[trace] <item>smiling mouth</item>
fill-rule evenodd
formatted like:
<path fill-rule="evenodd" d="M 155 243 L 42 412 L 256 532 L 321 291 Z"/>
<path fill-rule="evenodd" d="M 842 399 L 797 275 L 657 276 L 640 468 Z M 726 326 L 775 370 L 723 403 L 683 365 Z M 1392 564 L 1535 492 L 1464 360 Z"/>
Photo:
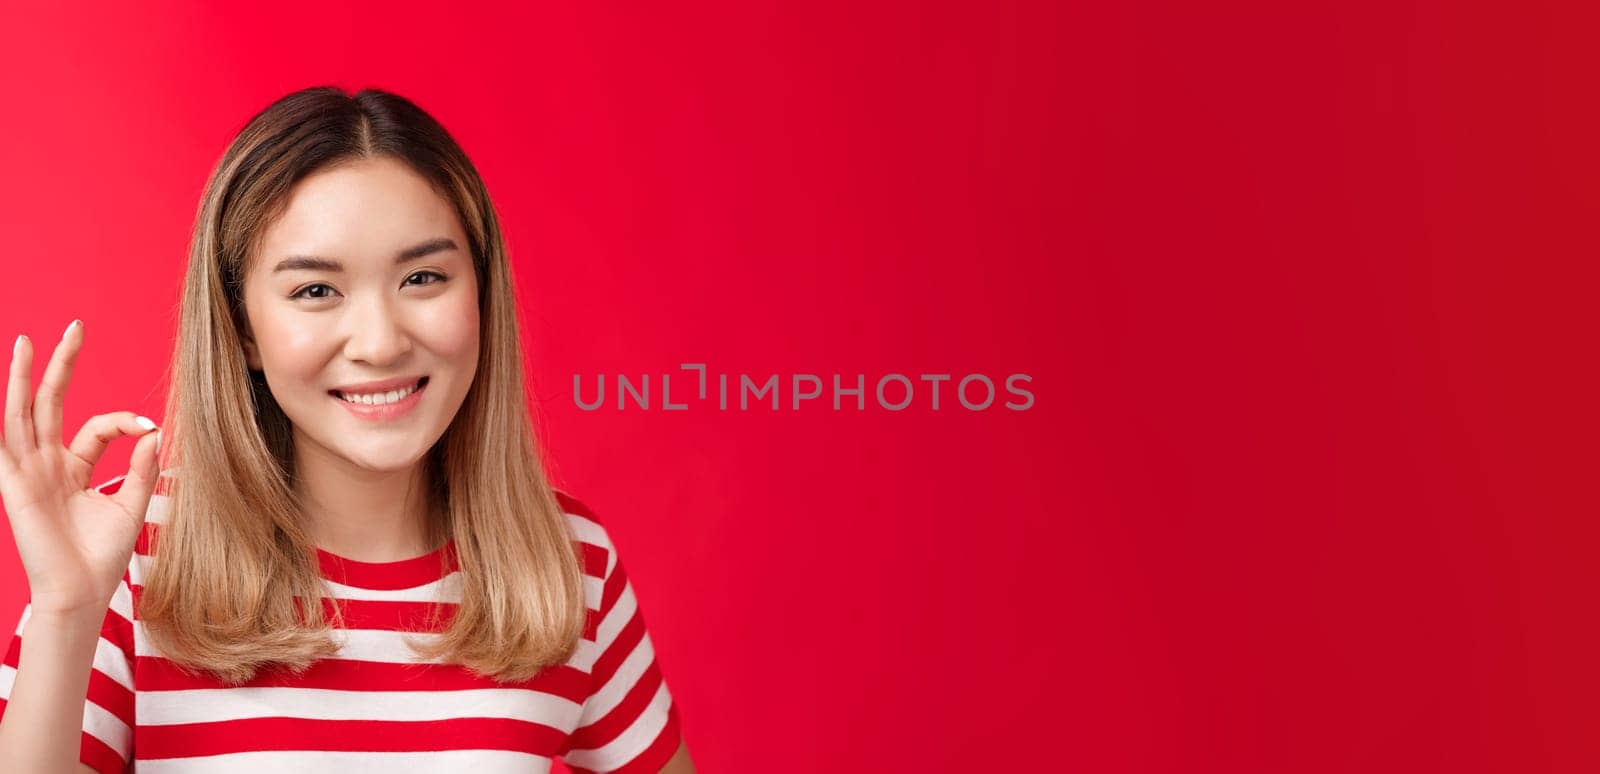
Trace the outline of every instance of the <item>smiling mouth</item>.
<path fill-rule="evenodd" d="M 335 390 L 329 390 L 328 394 L 344 402 L 356 405 L 371 406 L 382 406 L 397 403 L 414 394 L 423 390 L 429 381 L 429 377 L 425 376 L 409 387 L 380 393 L 356 394 L 352 395 Z"/>

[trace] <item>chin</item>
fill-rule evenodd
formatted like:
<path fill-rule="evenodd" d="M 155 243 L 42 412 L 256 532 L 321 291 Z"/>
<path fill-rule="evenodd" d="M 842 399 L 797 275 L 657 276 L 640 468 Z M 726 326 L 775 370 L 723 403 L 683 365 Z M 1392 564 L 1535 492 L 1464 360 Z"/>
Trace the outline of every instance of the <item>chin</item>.
<path fill-rule="evenodd" d="M 365 470 L 373 472 L 392 472 L 408 469 L 419 462 L 425 455 L 421 453 L 401 455 L 389 453 L 366 454 L 354 453 L 341 453 L 341 456 L 354 465 Z"/>

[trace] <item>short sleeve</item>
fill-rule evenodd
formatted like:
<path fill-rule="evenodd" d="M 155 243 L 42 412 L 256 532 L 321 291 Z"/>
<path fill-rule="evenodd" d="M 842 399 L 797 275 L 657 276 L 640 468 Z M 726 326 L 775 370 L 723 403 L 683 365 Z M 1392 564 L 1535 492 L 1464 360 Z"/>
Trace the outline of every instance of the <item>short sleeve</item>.
<path fill-rule="evenodd" d="M 679 716 L 657 660 L 637 599 L 611 540 L 589 509 L 564 494 L 560 499 L 581 547 L 595 564 L 604 563 L 594 645 L 595 656 L 588 695 L 562 760 L 575 772 L 658 772 L 681 744 Z"/>
<path fill-rule="evenodd" d="M 103 774 L 123 772 L 132 755 L 135 722 L 134 709 L 132 599 L 126 574 L 114 594 L 106 614 L 95 650 L 85 699 L 80 746 L 80 760 Z M 0 716 L 2 718 L 16 678 L 22 643 L 32 611 L 30 603 L 25 608 L 0 666 Z"/>

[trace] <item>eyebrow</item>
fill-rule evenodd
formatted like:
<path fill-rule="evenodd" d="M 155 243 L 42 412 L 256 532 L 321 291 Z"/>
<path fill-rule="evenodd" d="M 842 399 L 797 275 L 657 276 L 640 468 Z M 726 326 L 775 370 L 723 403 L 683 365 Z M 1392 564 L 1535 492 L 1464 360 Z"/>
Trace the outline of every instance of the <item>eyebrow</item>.
<path fill-rule="evenodd" d="M 345 266 L 339 261 L 317 256 L 305 255 L 293 255 L 282 260 L 273 268 L 273 273 L 292 270 L 316 270 L 334 272 L 342 272 Z M 439 237 L 418 244 L 403 250 L 396 255 L 394 263 L 398 265 L 419 259 L 438 252 L 459 249 L 458 245 L 450 238 Z"/>

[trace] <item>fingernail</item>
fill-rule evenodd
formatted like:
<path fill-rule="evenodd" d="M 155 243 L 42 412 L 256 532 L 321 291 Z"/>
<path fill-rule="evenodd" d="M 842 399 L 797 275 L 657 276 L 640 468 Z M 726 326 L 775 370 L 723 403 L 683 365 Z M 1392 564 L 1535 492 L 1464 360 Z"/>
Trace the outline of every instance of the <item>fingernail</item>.
<path fill-rule="evenodd" d="M 61 338 L 65 339 L 70 333 L 74 326 L 80 325 L 80 320 L 74 319 L 66 328 Z"/>
<path fill-rule="evenodd" d="M 23 335 L 19 335 L 15 341 L 14 344 L 13 354 L 16 355 L 20 352 L 20 347 L 23 339 Z"/>
<path fill-rule="evenodd" d="M 149 430 L 156 429 L 157 426 L 155 422 L 141 415 L 136 417 L 135 423 L 147 431 Z"/>

